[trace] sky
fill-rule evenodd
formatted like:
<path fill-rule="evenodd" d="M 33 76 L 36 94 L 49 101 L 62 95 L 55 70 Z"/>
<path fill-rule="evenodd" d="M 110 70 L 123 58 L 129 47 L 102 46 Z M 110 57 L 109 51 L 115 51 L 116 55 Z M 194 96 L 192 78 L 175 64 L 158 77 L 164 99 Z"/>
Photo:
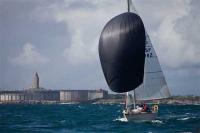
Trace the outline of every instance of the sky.
<path fill-rule="evenodd" d="M 0 0 L 0 81 L 0 90 L 6 89 L 10 90 L 21 89 L 25 89 L 31 87 L 32 79 L 35 72 L 38 72 L 40 79 L 40 85 L 45 88 L 50 89 L 104 89 L 109 90 L 103 75 L 98 54 L 98 43 L 101 31 L 107 22 L 112 18 L 126 11 L 127 9 L 126 0 L 61 0 L 57 1 L 53 0 Z M 172 95 L 200 95 L 200 25 L 200 16 L 199 12 L 200 0 L 133 0 L 134 5 L 142 19 L 157 54 Z"/>

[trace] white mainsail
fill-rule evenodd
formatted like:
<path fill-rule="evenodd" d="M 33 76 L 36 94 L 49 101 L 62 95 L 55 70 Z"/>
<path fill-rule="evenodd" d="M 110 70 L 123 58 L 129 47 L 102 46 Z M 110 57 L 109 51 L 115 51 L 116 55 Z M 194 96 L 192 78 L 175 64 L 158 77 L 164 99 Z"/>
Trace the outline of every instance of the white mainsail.
<path fill-rule="evenodd" d="M 162 70 L 156 54 L 151 42 L 151 41 L 147 32 L 145 32 L 146 34 L 146 38 L 145 59 L 144 78 L 143 82 L 139 87 L 134 90 L 136 100 L 149 100 L 166 98 L 170 97 L 170 93 Z M 137 14 L 137 12 L 133 5 L 131 0 L 129 0 L 131 9 L 131 11 Z"/>
<path fill-rule="evenodd" d="M 170 93 L 162 70 L 156 54 L 149 37 L 147 33 L 146 34 L 146 41 L 145 56 L 146 54 L 145 60 L 144 77 L 143 84 L 141 84 L 137 89 L 136 87 L 135 92 L 136 100 L 146 100 L 159 99 L 166 98 L 170 97 Z"/>

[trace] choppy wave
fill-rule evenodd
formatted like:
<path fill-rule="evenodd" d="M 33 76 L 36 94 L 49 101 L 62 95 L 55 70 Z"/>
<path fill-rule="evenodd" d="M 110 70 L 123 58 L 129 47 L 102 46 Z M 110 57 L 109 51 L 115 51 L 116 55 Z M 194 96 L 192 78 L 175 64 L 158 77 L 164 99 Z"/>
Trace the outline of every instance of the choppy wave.
<path fill-rule="evenodd" d="M 186 117 L 182 118 L 178 118 L 177 120 L 182 120 L 183 121 L 191 119 L 195 119 L 197 117 Z"/>
<path fill-rule="evenodd" d="M 107 104 L 72 104 L 68 105 L 0 105 L 0 132 L 10 133 L 21 132 L 49 132 L 53 133 L 62 132 L 80 132 L 84 133 L 107 132 L 138 132 L 145 132 L 160 133 L 165 132 L 170 133 L 177 132 L 181 133 L 188 132 L 192 132 L 199 131 L 200 119 L 200 106 L 184 105 L 180 106 L 170 105 L 160 105 L 159 109 L 158 118 L 155 120 L 146 122 L 144 121 L 136 122 L 132 121 L 128 121 L 122 114 L 123 106 L 116 104 L 111 105 Z"/>
<path fill-rule="evenodd" d="M 184 118 L 180 118 L 176 120 L 188 120 L 189 118 L 190 117 L 186 117 Z"/>
<path fill-rule="evenodd" d="M 162 124 L 164 122 L 160 120 L 153 120 L 150 122 L 155 123 Z"/>

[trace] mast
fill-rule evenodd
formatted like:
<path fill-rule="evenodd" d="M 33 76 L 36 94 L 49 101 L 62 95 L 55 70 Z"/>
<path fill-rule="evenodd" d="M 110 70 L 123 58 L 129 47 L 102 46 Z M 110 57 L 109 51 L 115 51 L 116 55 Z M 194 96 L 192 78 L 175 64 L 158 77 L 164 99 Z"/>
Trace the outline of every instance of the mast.
<path fill-rule="evenodd" d="M 136 109 L 136 103 L 135 90 L 133 90 L 133 99 L 134 109 Z M 129 13 L 130 11 L 130 0 L 127 0 L 127 7 Z M 129 97 L 129 93 L 127 91 L 126 96 L 127 99 Z M 126 104 L 126 109 L 127 107 L 127 102 Z"/>
<path fill-rule="evenodd" d="M 136 109 L 136 99 L 135 94 L 135 90 L 133 90 L 133 99 L 134 109 Z"/>
<path fill-rule="evenodd" d="M 127 0 L 127 2 L 128 12 L 130 12 L 130 0 Z"/>
<path fill-rule="evenodd" d="M 128 95 L 129 95 L 127 91 L 126 93 L 126 97 L 125 102 L 125 106 L 126 110 L 128 107 L 127 103 Z"/>

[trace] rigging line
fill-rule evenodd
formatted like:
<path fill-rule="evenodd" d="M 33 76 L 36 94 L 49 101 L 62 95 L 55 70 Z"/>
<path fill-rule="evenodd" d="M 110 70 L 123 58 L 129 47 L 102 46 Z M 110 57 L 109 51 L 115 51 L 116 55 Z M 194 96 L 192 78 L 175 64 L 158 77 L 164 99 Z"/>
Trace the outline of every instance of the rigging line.
<path fill-rule="evenodd" d="M 131 1 L 133 0 L 129 0 L 130 7 L 132 12 L 136 14 L 138 14 L 135 7 L 134 6 L 133 2 Z"/>
<path fill-rule="evenodd" d="M 144 72 L 147 73 L 158 73 L 163 71 L 155 71 L 153 72 Z"/>

